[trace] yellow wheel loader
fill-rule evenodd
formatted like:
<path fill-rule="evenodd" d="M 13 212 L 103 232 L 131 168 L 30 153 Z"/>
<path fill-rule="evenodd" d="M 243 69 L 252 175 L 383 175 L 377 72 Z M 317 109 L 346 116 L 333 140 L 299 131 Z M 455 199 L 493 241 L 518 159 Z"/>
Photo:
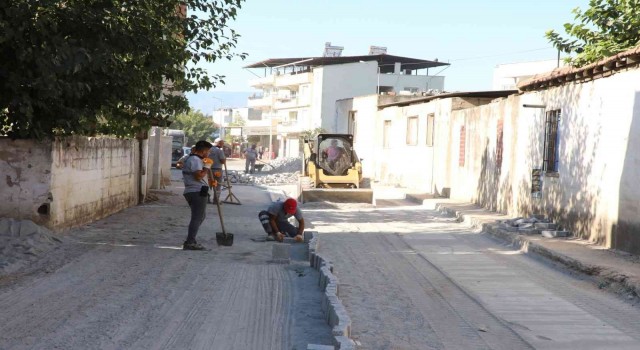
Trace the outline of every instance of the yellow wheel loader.
<path fill-rule="evenodd" d="M 360 185 L 362 181 L 362 164 L 353 147 L 353 135 L 347 134 L 319 134 L 315 140 L 304 140 L 304 175 L 301 179 L 302 202 L 319 201 L 348 202 L 361 202 L 372 203 L 373 193 L 371 189 L 362 189 Z"/>

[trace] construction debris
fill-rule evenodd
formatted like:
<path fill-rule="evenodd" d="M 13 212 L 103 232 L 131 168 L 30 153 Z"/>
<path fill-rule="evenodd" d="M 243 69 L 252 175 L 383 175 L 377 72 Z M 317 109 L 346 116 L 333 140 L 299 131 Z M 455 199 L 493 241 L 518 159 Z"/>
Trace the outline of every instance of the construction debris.
<path fill-rule="evenodd" d="M 569 231 L 560 230 L 556 224 L 545 218 L 535 217 L 523 218 L 522 216 L 517 218 L 500 221 L 500 228 L 509 232 L 515 232 L 529 235 L 542 234 L 543 237 L 552 238 L 563 237 L 567 237 L 571 235 Z"/>

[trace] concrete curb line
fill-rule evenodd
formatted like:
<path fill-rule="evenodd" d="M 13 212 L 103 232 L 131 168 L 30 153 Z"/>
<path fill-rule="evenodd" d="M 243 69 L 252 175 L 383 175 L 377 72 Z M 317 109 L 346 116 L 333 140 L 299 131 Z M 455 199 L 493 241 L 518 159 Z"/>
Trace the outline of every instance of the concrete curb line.
<path fill-rule="evenodd" d="M 553 250 L 540 244 L 526 236 L 500 228 L 499 223 L 482 223 L 476 218 L 471 218 L 463 213 L 441 205 L 437 205 L 436 210 L 457 217 L 459 221 L 467 223 L 473 228 L 488 234 L 509 244 L 527 254 L 531 254 L 562 265 L 571 270 L 584 274 L 593 278 L 595 284 L 600 288 L 608 287 L 618 294 L 631 294 L 636 297 L 640 296 L 640 280 L 635 279 L 615 271 L 608 267 L 589 264 L 583 262 L 579 260 Z"/>
<path fill-rule="evenodd" d="M 310 266 L 320 272 L 319 285 L 323 293 L 321 306 L 327 322 L 332 328 L 335 349 L 348 350 L 356 349 L 356 343 L 350 338 L 351 334 L 351 320 L 346 309 L 339 298 L 339 284 L 338 279 L 333 273 L 334 268 L 332 263 L 318 253 L 319 243 L 318 233 L 313 231 L 305 232 L 305 241 L 308 237 L 309 256 Z"/>

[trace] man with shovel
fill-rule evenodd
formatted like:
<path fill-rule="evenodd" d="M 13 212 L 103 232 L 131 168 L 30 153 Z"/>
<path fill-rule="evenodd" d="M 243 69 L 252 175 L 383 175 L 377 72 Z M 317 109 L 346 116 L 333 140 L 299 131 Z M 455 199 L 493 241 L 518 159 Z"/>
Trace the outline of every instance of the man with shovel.
<path fill-rule="evenodd" d="M 203 250 L 206 248 L 196 242 L 196 236 L 201 225 L 205 218 L 206 209 L 209 189 L 209 185 L 205 179 L 213 163 L 207 156 L 213 145 L 206 141 L 199 141 L 194 145 L 194 150 L 185 161 L 182 170 L 184 184 L 185 188 L 184 192 L 184 196 L 191 210 L 191 217 L 188 229 L 188 235 L 186 240 L 183 245 L 183 250 Z"/>
<path fill-rule="evenodd" d="M 303 241 L 304 223 L 302 212 L 297 206 L 297 201 L 292 198 L 288 198 L 283 202 L 275 202 L 266 209 L 259 213 L 259 219 L 267 235 L 267 240 L 272 241 L 276 240 L 282 242 L 284 239 L 285 234 L 290 237 L 294 237 L 296 241 L 301 242 Z M 299 223 L 297 228 L 288 222 L 288 219 L 293 215 Z"/>

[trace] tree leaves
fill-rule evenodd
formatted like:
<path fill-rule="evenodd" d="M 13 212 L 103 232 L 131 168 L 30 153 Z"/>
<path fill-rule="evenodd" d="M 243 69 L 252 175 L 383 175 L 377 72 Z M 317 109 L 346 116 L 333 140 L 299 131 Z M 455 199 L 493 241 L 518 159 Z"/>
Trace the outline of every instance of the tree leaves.
<path fill-rule="evenodd" d="M 212 118 L 204 115 L 200 110 L 196 111 L 190 110 L 189 112 L 180 114 L 175 117 L 175 119 L 171 125 L 171 128 L 183 130 L 187 139 L 187 144 L 195 144 L 196 141 L 210 139 L 212 134 L 218 130 L 218 129 L 213 122 Z"/>
<path fill-rule="evenodd" d="M 557 49 L 566 53 L 576 53 L 574 57 L 568 58 L 567 62 L 575 66 L 583 66 L 615 54 L 640 44 L 640 0 L 590 0 L 588 9 L 584 12 L 577 8 L 573 10 L 577 23 L 565 23 L 564 28 L 570 39 L 564 38 L 552 30 L 546 32 L 545 36 Z"/>
<path fill-rule="evenodd" d="M 243 0 L 24 0 L 4 0 L 0 9 L 0 120 L 0 133 L 16 138 L 48 137 L 58 135 L 106 133 L 121 136 L 131 136 L 151 125 L 163 125 L 174 115 L 188 110 L 188 102 L 181 92 L 212 88 L 222 82 L 223 76 L 210 73 L 198 65 L 203 62 L 214 62 L 218 59 L 245 58 L 246 54 L 233 53 L 239 36 L 226 25 L 236 17 Z M 195 14 L 181 15 L 180 4 L 185 4 Z"/>

